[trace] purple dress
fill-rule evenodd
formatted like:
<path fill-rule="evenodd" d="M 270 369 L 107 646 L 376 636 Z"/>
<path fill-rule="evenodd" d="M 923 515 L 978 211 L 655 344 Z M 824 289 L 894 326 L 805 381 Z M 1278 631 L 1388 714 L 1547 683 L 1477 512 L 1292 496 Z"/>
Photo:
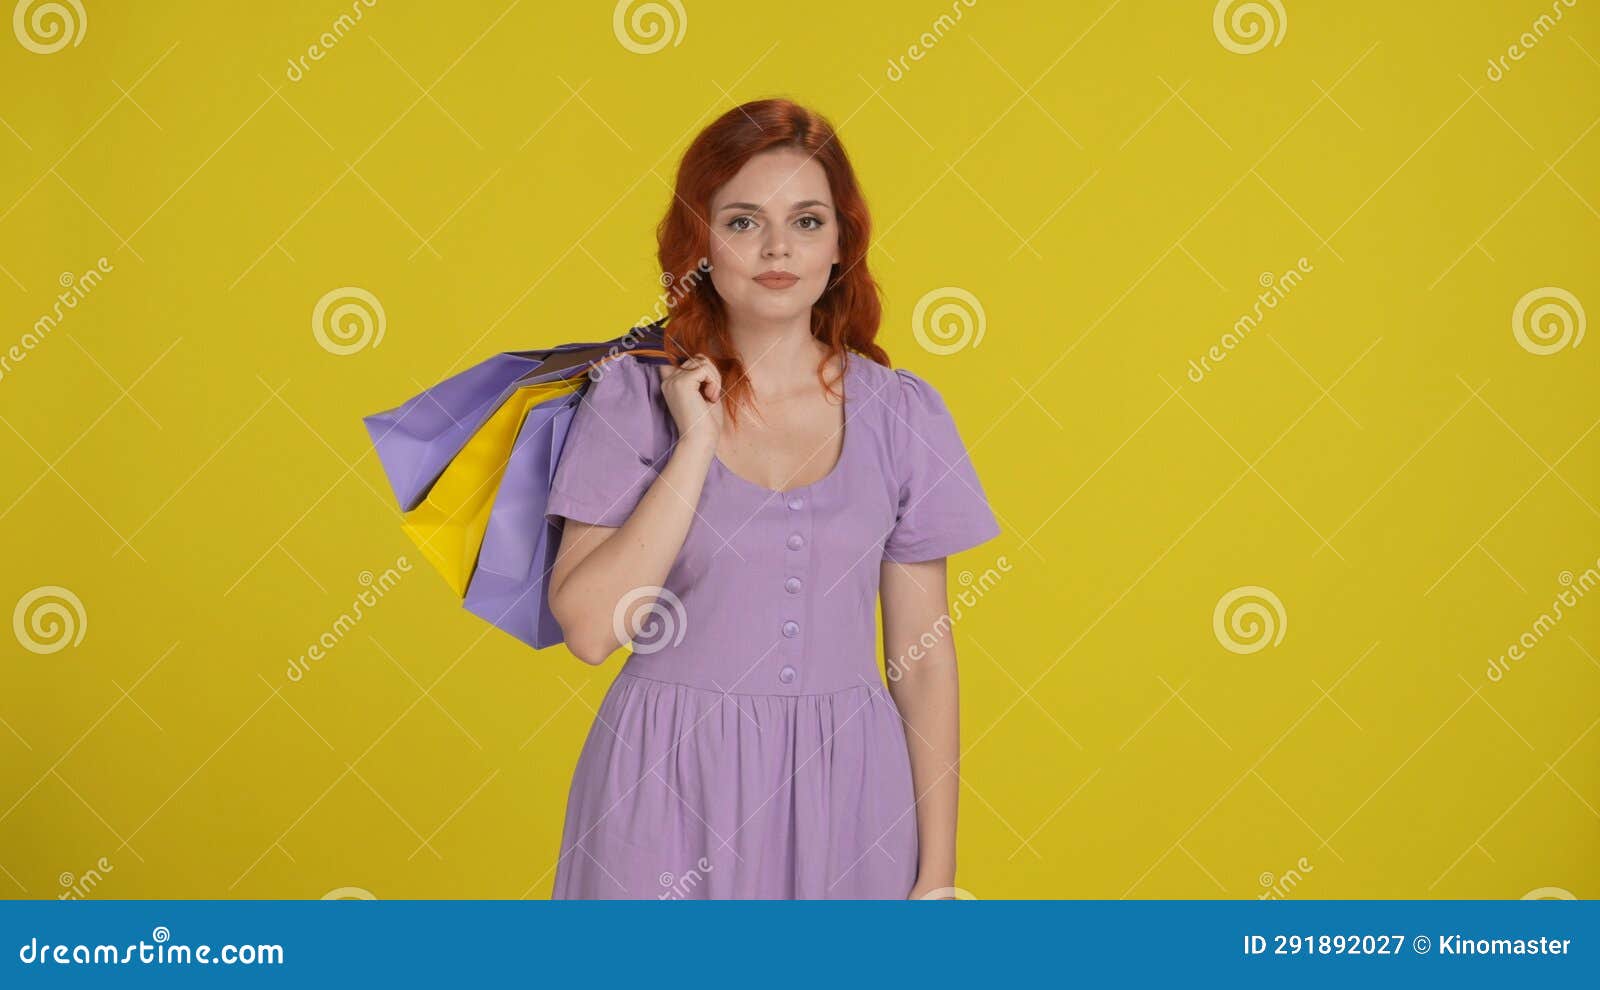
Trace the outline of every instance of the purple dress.
<path fill-rule="evenodd" d="M 1000 531 L 950 414 L 936 389 L 917 376 L 851 352 L 845 370 L 843 453 L 821 481 L 779 492 L 744 479 L 713 458 L 693 522 L 647 621 L 635 627 L 631 652 L 606 694 L 579 756 L 569 795 L 554 898 L 905 898 L 916 881 L 918 845 L 914 794 L 905 730 L 879 669 L 875 614 L 881 561 L 914 562 L 948 556 L 993 538 Z M 576 410 L 549 497 L 548 515 L 613 527 L 622 525 L 667 462 L 677 435 L 656 370 L 627 355 L 607 364 Z"/>

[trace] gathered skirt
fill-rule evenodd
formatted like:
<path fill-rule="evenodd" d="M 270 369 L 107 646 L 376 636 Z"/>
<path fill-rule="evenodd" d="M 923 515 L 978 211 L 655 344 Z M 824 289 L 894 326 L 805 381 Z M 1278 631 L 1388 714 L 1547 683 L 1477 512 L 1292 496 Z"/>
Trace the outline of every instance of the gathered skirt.
<path fill-rule="evenodd" d="M 774 695 L 729 693 L 641 677 L 623 669 L 609 688 L 580 753 L 569 794 L 553 897 L 560 899 L 904 899 L 915 884 L 918 852 L 914 794 L 907 745 L 898 710 L 881 681 L 823 694 Z"/>

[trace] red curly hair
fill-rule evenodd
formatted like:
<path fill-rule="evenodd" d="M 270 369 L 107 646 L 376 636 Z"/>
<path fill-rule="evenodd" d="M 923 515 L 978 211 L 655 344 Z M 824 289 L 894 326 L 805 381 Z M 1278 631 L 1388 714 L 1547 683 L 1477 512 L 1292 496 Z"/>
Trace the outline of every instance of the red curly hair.
<path fill-rule="evenodd" d="M 817 371 L 825 391 L 833 392 L 823 373 L 849 349 L 889 366 L 888 354 L 874 342 L 881 318 L 880 290 L 865 264 L 871 218 L 853 169 L 832 125 L 823 116 L 788 99 L 750 101 L 727 111 L 695 137 L 681 160 L 669 209 L 657 227 L 658 257 L 664 281 L 682 292 L 662 330 L 666 350 L 684 357 L 703 352 L 715 363 L 723 384 L 723 404 L 730 421 L 737 423 L 737 406 L 752 403 L 753 390 L 728 336 L 726 311 L 707 274 L 711 234 L 707 218 L 713 192 L 731 179 L 752 156 L 776 148 L 793 148 L 808 153 L 823 167 L 829 182 L 839 226 L 839 260 L 811 313 L 811 334 L 829 349 Z"/>

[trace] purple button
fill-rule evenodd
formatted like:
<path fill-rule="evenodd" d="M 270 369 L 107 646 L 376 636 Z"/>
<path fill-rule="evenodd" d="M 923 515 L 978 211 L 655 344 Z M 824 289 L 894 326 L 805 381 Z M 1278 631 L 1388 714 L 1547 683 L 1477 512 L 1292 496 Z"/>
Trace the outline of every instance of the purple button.
<path fill-rule="evenodd" d="M 782 632 L 785 637 L 793 638 L 799 633 L 799 625 L 795 622 L 791 620 L 783 623 Z"/>
<path fill-rule="evenodd" d="M 800 591 L 802 584 L 801 579 L 797 577 L 789 577 L 785 582 L 784 586 L 787 592 L 791 594 L 796 594 Z"/>
<path fill-rule="evenodd" d="M 779 672 L 779 679 L 782 683 L 787 684 L 793 683 L 797 677 L 797 672 L 795 668 L 789 665 L 784 665 Z"/>
<path fill-rule="evenodd" d="M 804 545 L 804 539 L 802 535 L 798 533 L 790 534 L 786 545 L 793 550 L 800 550 Z"/>
<path fill-rule="evenodd" d="M 787 500 L 787 506 L 792 510 L 798 510 L 802 508 L 804 503 L 802 498 L 797 495 L 790 495 Z"/>

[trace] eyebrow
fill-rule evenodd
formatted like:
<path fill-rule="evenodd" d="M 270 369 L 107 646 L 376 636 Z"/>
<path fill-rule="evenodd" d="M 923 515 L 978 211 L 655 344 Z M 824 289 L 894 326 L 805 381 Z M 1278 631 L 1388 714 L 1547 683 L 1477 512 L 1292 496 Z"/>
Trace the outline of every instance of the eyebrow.
<path fill-rule="evenodd" d="M 744 202 L 735 202 L 727 204 L 720 208 L 718 212 L 725 211 L 731 209 L 737 209 L 760 213 L 765 211 L 760 204 Z M 812 207 L 822 207 L 826 209 L 832 209 L 826 203 L 814 199 L 795 203 L 791 210 L 793 212 Z"/>

